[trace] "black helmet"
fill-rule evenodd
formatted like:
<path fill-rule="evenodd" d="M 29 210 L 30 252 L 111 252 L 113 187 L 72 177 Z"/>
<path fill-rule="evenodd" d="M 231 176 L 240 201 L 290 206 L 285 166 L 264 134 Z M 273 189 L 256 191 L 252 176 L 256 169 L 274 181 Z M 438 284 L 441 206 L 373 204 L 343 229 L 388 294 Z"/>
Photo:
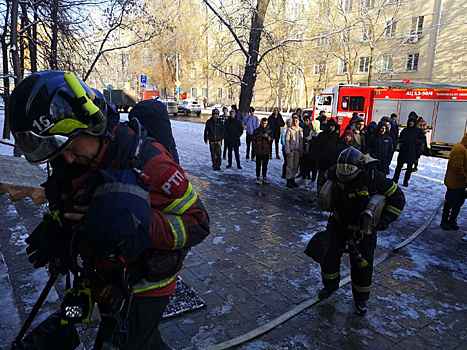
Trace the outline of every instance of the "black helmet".
<path fill-rule="evenodd" d="M 32 163 L 40 163 L 54 158 L 60 154 L 78 134 L 102 135 L 106 128 L 106 107 L 105 100 L 101 94 L 97 98 L 94 92 L 71 73 L 67 73 L 60 71 L 45 71 L 33 74 L 22 80 L 13 91 L 9 100 L 9 120 L 11 131 L 19 148 L 24 154 L 27 160 Z"/>
<path fill-rule="evenodd" d="M 337 165 L 336 173 L 339 180 L 343 182 L 347 182 L 352 180 L 364 169 L 365 165 L 365 158 L 363 154 L 359 150 L 352 147 L 349 147 L 341 152 L 338 158 Z"/>
<path fill-rule="evenodd" d="M 212 110 L 212 115 L 213 117 L 215 113 L 216 114 L 220 115 L 220 111 L 216 108 Z"/>

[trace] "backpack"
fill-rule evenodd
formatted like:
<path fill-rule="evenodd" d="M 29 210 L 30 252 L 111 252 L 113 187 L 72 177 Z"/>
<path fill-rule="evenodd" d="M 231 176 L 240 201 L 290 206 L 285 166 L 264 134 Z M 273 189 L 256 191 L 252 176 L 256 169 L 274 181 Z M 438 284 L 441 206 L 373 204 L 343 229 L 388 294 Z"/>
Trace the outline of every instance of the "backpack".
<path fill-rule="evenodd" d="M 132 109 L 129 114 L 129 119 L 130 123 L 134 118 L 137 118 L 146 131 L 148 136 L 152 138 L 159 143 L 163 145 L 172 156 L 175 162 L 179 165 L 179 157 L 172 131 L 170 119 L 166 107 L 163 103 L 156 99 L 157 100 L 144 100 L 137 103 Z"/>

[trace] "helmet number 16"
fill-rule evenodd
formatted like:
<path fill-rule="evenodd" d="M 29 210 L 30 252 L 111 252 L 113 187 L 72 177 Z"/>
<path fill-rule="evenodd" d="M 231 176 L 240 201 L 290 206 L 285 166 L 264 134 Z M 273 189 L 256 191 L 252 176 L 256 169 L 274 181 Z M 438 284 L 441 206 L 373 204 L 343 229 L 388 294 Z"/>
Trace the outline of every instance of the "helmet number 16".
<path fill-rule="evenodd" d="M 45 115 L 44 115 L 39 118 L 39 121 L 35 120 L 33 122 L 33 126 L 40 132 L 41 132 L 51 127 L 52 126 L 49 120 Z"/>

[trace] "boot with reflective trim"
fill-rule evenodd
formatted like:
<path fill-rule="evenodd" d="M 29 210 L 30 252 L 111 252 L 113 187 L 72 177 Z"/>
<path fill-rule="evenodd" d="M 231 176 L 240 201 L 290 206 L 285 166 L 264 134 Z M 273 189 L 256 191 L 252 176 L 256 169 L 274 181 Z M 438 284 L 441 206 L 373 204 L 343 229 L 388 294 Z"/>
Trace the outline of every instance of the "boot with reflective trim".
<path fill-rule="evenodd" d="M 367 311 L 367 309 L 366 302 L 361 300 L 355 300 L 355 308 L 357 315 L 362 316 L 366 315 Z"/>

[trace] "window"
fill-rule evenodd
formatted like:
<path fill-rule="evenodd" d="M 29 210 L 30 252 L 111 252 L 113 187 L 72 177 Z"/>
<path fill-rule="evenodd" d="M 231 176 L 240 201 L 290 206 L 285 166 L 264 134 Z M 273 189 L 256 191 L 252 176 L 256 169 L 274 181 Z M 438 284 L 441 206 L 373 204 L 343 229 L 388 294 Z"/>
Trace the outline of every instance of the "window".
<path fill-rule="evenodd" d="M 399 0 L 388 0 L 387 3 L 390 4 L 395 4 L 399 3 Z"/>
<path fill-rule="evenodd" d="M 223 23 L 219 20 L 217 23 L 217 31 L 219 32 L 224 31 L 225 28 Z"/>
<path fill-rule="evenodd" d="M 238 65 L 238 75 L 241 77 L 243 77 L 244 73 L 244 66 L 240 65 Z"/>
<path fill-rule="evenodd" d="M 420 16 L 416 17 L 413 17 L 412 19 L 412 23 L 410 32 L 410 36 L 418 36 L 422 34 L 423 28 L 424 16 Z"/>
<path fill-rule="evenodd" d="M 196 68 L 193 68 L 191 69 L 190 78 L 195 79 L 196 77 Z"/>
<path fill-rule="evenodd" d="M 255 91 L 253 88 L 252 93 L 252 101 L 255 101 Z"/>
<path fill-rule="evenodd" d="M 202 88 L 202 96 L 203 98 L 207 98 L 208 96 L 208 92 L 207 88 Z"/>
<path fill-rule="evenodd" d="M 315 76 L 324 74 L 326 69 L 326 65 L 322 63 L 315 63 L 313 67 L 313 75 L 315 75 Z"/>
<path fill-rule="evenodd" d="M 327 0 L 322 0 L 318 5 L 318 13 L 316 13 L 320 16 L 322 15 L 326 16 L 329 16 L 331 12 L 331 9 Z"/>
<path fill-rule="evenodd" d="M 179 69 L 178 78 L 179 80 L 183 78 L 184 74 L 182 73 L 184 73 L 182 69 Z"/>
<path fill-rule="evenodd" d="M 217 91 L 217 99 L 222 99 L 222 88 L 218 88 Z"/>
<path fill-rule="evenodd" d="M 340 59 L 338 65 L 338 75 L 343 75 L 348 74 L 348 62 L 346 59 L 345 61 Z"/>
<path fill-rule="evenodd" d="M 219 66 L 216 70 L 216 73 L 217 77 L 221 77 L 222 76 L 222 72 L 220 67 Z"/>
<path fill-rule="evenodd" d="M 391 55 L 387 55 L 382 57 L 381 68 L 382 72 L 391 72 L 393 68 L 392 56 Z"/>
<path fill-rule="evenodd" d="M 394 38 L 396 33 L 396 26 L 397 22 L 395 21 L 387 21 L 386 24 L 384 36 L 387 38 Z"/>
<path fill-rule="evenodd" d="M 359 57 L 359 62 L 358 73 L 368 73 L 370 61 L 369 57 L 361 57 L 360 59 Z"/>
<path fill-rule="evenodd" d="M 406 66 L 406 71 L 418 71 L 419 53 L 415 53 L 417 54 L 409 54 L 407 55 Z"/>
<path fill-rule="evenodd" d="M 232 74 L 233 74 L 233 67 L 231 64 L 228 68 L 228 72 Z"/>
<path fill-rule="evenodd" d="M 342 0 L 342 10 L 345 12 L 351 12 L 353 8 L 353 0 Z"/>
<path fill-rule="evenodd" d="M 327 37 L 321 37 L 316 40 L 316 47 L 318 48 L 325 47 L 329 46 L 329 41 Z"/>
<path fill-rule="evenodd" d="M 362 28 L 361 39 L 362 42 L 365 42 L 370 40 L 369 30 L 370 29 L 366 26 Z"/>
<path fill-rule="evenodd" d="M 344 110 L 355 111 L 363 111 L 364 109 L 364 97 L 360 96 L 342 96 L 341 104 L 341 108 Z"/>
<path fill-rule="evenodd" d="M 230 87 L 227 91 L 227 98 L 228 100 L 232 100 L 233 98 L 233 93 L 231 88 Z"/>
<path fill-rule="evenodd" d="M 365 8 L 373 8 L 375 3 L 375 0 L 362 0 L 362 6 Z"/>
<path fill-rule="evenodd" d="M 197 89 L 195 88 L 191 88 L 191 94 L 192 98 L 197 98 Z"/>

